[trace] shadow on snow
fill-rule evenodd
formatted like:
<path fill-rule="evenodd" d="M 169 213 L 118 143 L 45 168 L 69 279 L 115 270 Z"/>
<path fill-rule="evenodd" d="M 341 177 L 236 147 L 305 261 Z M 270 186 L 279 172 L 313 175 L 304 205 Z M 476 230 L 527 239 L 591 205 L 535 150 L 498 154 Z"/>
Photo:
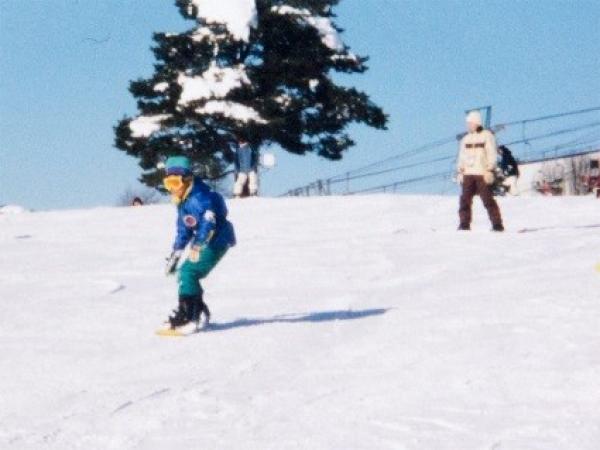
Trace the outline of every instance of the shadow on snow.
<path fill-rule="evenodd" d="M 241 318 L 230 322 L 212 323 L 207 331 L 223 331 L 238 328 L 248 327 L 278 323 L 311 323 L 334 321 L 352 320 L 385 314 L 390 308 L 377 308 L 375 309 L 353 310 L 344 310 L 330 311 L 314 312 L 306 314 L 287 314 L 264 318 L 257 318 L 253 319 Z"/>

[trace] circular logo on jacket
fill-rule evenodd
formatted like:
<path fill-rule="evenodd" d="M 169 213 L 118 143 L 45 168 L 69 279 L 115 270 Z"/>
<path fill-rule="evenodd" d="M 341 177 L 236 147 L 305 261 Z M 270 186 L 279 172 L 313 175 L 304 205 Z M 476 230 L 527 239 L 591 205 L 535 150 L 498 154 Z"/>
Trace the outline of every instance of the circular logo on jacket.
<path fill-rule="evenodd" d="M 197 221 L 195 217 L 191 215 L 186 215 L 183 217 L 183 221 L 186 226 L 186 227 L 191 228 L 195 227 L 197 225 Z"/>

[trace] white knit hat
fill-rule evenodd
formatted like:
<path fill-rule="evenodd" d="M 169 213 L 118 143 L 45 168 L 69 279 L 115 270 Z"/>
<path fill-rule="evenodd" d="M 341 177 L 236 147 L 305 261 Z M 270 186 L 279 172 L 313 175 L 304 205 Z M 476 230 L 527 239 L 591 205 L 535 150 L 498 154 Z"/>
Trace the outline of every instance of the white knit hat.
<path fill-rule="evenodd" d="M 466 122 L 481 126 L 482 124 L 482 120 L 481 113 L 477 110 L 472 110 L 467 114 L 466 118 Z"/>

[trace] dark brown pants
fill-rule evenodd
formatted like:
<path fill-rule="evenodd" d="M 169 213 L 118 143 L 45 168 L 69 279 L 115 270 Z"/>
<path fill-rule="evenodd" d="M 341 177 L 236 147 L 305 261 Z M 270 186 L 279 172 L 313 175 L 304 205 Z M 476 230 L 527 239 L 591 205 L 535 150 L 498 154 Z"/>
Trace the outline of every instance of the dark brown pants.
<path fill-rule="evenodd" d="M 461 226 L 470 226 L 472 218 L 472 203 L 474 195 L 479 195 L 488 213 L 492 225 L 502 225 L 502 220 L 499 208 L 493 196 L 491 187 L 485 183 L 483 176 L 469 175 L 465 175 L 463 180 L 462 189 L 462 193 L 460 199 L 459 217 Z"/>

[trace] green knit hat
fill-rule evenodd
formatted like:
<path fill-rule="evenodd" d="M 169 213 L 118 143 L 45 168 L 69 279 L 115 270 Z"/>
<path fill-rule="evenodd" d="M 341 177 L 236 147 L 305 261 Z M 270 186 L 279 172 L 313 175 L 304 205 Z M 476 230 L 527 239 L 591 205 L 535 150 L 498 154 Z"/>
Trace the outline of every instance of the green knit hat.
<path fill-rule="evenodd" d="M 187 176 L 192 175 L 191 165 L 191 161 L 187 157 L 181 156 L 172 156 L 167 159 L 165 163 L 166 172 L 167 176 L 172 175 L 176 175 Z"/>

